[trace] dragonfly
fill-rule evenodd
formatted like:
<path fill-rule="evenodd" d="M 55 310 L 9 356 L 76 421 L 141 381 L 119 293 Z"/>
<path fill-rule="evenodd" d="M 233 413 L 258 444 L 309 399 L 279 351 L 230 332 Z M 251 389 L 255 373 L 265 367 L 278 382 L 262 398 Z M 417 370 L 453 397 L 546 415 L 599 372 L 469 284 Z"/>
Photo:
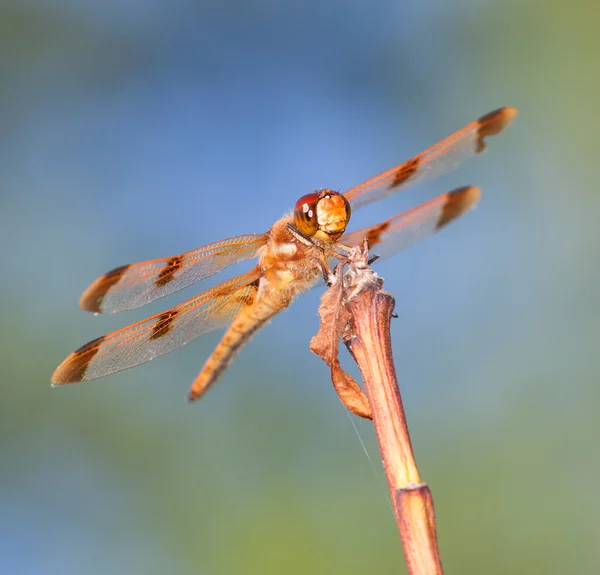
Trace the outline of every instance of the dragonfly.
<path fill-rule="evenodd" d="M 51 378 L 53 386 L 96 379 L 142 364 L 172 351 L 211 331 L 226 328 L 225 333 L 191 385 L 188 400 L 198 399 L 220 377 L 238 351 L 274 316 L 289 306 L 296 297 L 331 275 L 331 261 L 340 260 L 348 250 L 367 239 L 369 247 L 381 258 L 390 256 L 433 234 L 475 206 L 481 195 L 479 188 L 472 186 L 458 188 L 375 225 L 345 234 L 352 211 L 377 201 L 415 184 L 434 178 L 453 169 L 462 161 L 486 150 L 486 138 L 500 133 L 514 120 L 518 111 L 512 107 L 503 107 L 484 115 L 416 156 L 341 193 L 330 189 L 320 189 L 304 195 L 296 202 L 294 210 L 275 222 L 266 233 L 241 235 L 218 241 L 178 255 L 120 266 L 99 277 L 84 291 L 79 302 L 82 309 L 96 314 L 115 313 L 140 307 L 190 286 L 242 261 L 258 257 L 258 263 L 250 270 L 221 283 L 168 310 L 93 340 L 71 353 L 57 368 Z"/>

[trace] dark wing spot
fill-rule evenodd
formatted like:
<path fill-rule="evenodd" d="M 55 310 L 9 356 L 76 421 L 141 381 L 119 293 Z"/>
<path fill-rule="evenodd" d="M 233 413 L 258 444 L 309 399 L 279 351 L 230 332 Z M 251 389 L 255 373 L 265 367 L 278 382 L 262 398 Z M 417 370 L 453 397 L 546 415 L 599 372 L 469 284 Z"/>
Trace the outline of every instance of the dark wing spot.
<path fill-rule="evenodd" d="M 172 325 L 176 317 L 179 313 L 177 309 L 172 309 L 160 315 L 155 324 L 151 335 L 149 340 L 155 340 L 165 335 L 172 329 Z"/>
<path fill-rule="evenodd" d="M 456 190 L 447 194 L 447 200 L 442 209 L 442 212 L 436 226 L 438 230 L 455 219 L 460 216 L 477 203 L 481 194 L 479 188 L 472 186 L 467 186 Z"/>
<path fill-rule="evenodd" d="M 381 243 L 381 234 L 385 232 L 390 226 L 390 222 L 389 221 L 383 222 L 369 229 L 366 236 L 368 241 L 369 249 Z"/>
<path fill-rule="evenodd" d="M 258 278 L 247 284 L 244 288 L 234 288 L 238 293 L 233 293 L 232 299 L 244 305 L 251 305 L 255 302 L 258 291 L 259 284 L 260 282 L 260 278 Z M 220 294 L 222 296 L 228 296 L 232 291 L 226 291 Z M 252 288 L 249 292 L 246 288 Z"/>
<path fill-rule="evenodd" d="M 246 299 L 245 297 L 244 304 L 247 305 L 251 305 L 255 302 L 258 291 L 260 281 L 260 277 L 251 282 L 248 286 L 253 288 L 250 294 L 247 294 Z"/>
<path fill-rule="evenodd" d="M 82 295 L 80 299 L 80 305 L 84 310 L 96 313 L 101 313 L 101 304 L 105 296 L 114 285 L 118 283 L 130 267 L 130 263 L 116 268 L 108 272 L 99 278 L 88 287 Z"/>
<path fill-rule="evenodd" d="M 106 338 L 106 336 L 102 336 L 89 342 L 81 347 L 71 354 L 67 360 L 59 367 L 53 376 L 52 381 L 58 384 L 79 382 L 83 381 L 88 366 L 100 349 L 102 343 Z"/>
<path fill-rule="evenodd" d="M 394 176 L 392 183 L 390 184 L 390 188 L 393 188 L 401 184 L 407 180 L 411 177 L 417 172 L 420 163 L 420 159 L 414 158 L 406 162 L 400 166 Z"/>
<path fill-rule="evenodd" d="M 485 151 L 487 147 L 484 139 L 488 136 L 492 136 L 498 134 L 503 130 L 513 121 L 517 114 L 517 109 L 510 107 L 503 107 L 488 113 L 478 119 L 478 126 L 476 146 L 476 153 L 481 153 Z"/>
<path fill-rule="evenodd" d="M 164 268 L 160 272 L 155 282 L 154 282 L 156 287 L 163 287 L 174 279 L 174 274 L 182 267 L 184 258 L 180 255 L 177 255 L 168 260 Z"/>

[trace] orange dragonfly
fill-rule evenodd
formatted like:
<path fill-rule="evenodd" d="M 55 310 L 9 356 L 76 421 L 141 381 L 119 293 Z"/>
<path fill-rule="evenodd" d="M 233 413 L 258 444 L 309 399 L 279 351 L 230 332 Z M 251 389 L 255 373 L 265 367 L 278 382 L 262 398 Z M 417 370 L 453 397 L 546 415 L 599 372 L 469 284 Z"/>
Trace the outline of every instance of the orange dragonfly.
<path fill-rule="evenodd" d="M 258 257 L 258 264 L 251 270 L 224 282 L 167 311 L 93 340 L 69 355 L 53 373 L 52 383 L 58 385 L 95 379 L 145 363 L 188 343 L 202 334 L 229 326 L 222 339 L 207 360 L 189 390 L 188 399 L 196 400 L 217 380 L 243 345 L 274 316 L 288 306 L 296 296 L 314 286 L 322 275 L 326 281 L 331 271 L 329 262 L 344 255 L 350 247 L 360 244 L 365 237 L 380 257 L 387 257 L 434 233 L 473 207 L 480 197 L 479 189 L 472 186 L 459 188 L 378 224 L 344 235 L 352 211 L 381 199 L 406 187 L 437 176 L 454 168 L 463 160 L 486 150 L 485 138 L 500 133 L 516 117 L 517 109 L 505 107 L 486 114 L 415 157 L 341 193 L 328 189 L 317 190 L 302 197 L 296 203 L 294 212 L 283 216 L 266 233 L 237 236 L 210 244 L 179 255 L 121 266 L 101 276 L 88 287 L 79 300 L 84 310 L 96 313 L 114 313 L 139 307 L 187 287 L 241 261 Z"/>

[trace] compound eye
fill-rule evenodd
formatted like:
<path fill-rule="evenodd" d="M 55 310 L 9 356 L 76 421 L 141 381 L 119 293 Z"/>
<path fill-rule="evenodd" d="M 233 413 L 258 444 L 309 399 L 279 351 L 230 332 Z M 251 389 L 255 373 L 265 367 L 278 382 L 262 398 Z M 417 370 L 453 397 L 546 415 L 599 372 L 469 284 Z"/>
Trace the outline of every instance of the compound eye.
<path fill-rule="evenodd" d="M 313 237 L 319 228 L 317 216 L 317 205 L 321 195 L 317 192 L 313 192 L 302 196 L 296 203 L 294 213 L 294 222 L 297 229 L 303 234 L 308 237 Z"/>

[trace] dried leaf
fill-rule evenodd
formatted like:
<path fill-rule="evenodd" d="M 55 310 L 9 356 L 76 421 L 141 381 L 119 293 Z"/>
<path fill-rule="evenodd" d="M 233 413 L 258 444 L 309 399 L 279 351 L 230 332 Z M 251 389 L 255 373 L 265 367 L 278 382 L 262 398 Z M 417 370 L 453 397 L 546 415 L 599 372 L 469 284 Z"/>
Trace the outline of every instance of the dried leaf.
<path fill-rule="evenodd" d="M 358 383 L 347 373 L 342 369 L 338 357 L 339 343 L 343 333 L 347 333 L 349 327 L 350 315 L 342 303 L 344 295 L 343 276 L 344 265 L 340 264 L 336 268 L 333 278 L 333 284 L 322 296 L 319 310 L 320 326 L 318 333 L 311 340 L 310 349 L 330 366 L 332 383 L 342 403 L 354 414 L 367 419 L 372 419 L 371 412 L 367 397 Z"/>

